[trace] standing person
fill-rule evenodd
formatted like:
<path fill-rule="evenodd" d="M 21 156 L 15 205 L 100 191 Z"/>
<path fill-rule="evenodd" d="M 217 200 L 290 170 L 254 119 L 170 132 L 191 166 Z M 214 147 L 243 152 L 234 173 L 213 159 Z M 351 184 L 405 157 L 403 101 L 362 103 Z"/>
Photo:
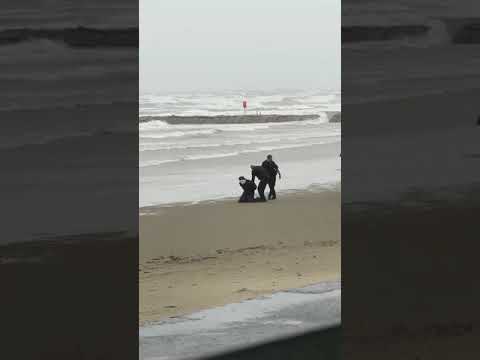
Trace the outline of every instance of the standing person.
<path fill-rule="evenodd" d="M 255 202 L 254 195 L 254 193 L 257 187 L 253 181 L 249 180 L 242 176 L 240 176 L 239 179 L 239 183 L 240 187 L 244 190 L 241 196 L 238 201 L 239 202 L 241 203 L 246 202 Z"/>
<path fill-rule="evenodd" d="M 260 197 L 260 201 L 267 201 L 264 194 L 265 189 L 267 184 L 269 180 L 269 175 L 266 169 L 261 166 L 259 166 L 251 165 L 252 175 L 252 181 L 254 182 L 256 176 L 259 180 L 258 188 L 258 192 Z"/>
<path fill-rule="evenodd" d="M 267 159 L 262 163 L 262 167 L 266 169 L 269 174 L 269 179 L 268 183 L 269 187 L 269 193 L 268 198 L 269 200 L 276 199 L 276 190 L 275 192 L 276 179 L 277 173 L 279 177 L 280 180 L 281 178 L 281 174 L 278 165 L 273 161 L 273 157 L 270 153 L 268 156 L 267 154 Z"/>

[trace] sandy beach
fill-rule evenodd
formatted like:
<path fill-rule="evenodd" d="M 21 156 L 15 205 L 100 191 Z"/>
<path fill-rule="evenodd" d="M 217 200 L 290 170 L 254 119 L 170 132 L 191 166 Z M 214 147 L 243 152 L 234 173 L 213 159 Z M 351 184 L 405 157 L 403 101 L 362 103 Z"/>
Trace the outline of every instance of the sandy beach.
<path fill-rule="evenodd" d="M 340 189 L 334 191 L 310 192 L 306 191 L 280 195 L 276 201 L 252 204 L 238 204 L 235 199 L 189 205 L 182 205 L 140 208 L 140 258 L 139 280 L 140 302 L 140 326 L 167 318 L 275 292 L 280 290 L 299 287 L 323 281 L 340 279 Z"/>

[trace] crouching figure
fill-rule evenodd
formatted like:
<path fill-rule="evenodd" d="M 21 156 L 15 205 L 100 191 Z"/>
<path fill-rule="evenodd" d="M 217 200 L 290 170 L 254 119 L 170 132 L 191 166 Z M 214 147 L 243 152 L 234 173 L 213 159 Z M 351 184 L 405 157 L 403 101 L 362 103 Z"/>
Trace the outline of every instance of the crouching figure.
<path fill-rule="evenodd" d="M 239 179 L 239 183 L 240 187 L 244 190 L 241 196 L 238 201 L 239 202 L 241 203 L 246 202 L 255 202 L 255 191 L 257 187 L 254 181 L 249 180 L 242 176 L 240 176 Z"/>

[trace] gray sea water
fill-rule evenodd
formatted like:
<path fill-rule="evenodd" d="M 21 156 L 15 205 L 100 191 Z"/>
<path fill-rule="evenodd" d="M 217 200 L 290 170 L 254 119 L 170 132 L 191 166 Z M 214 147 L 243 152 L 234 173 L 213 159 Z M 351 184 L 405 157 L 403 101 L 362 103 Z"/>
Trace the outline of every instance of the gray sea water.
<path fill-rule="evenodd" d="M 476 122 L 480 110 L 478 103 L 480 72 L 480 44 L 473 42 L 459 41 L 459 31 L 467 26 L 480 24 L 480 2 L 471 0 L 416 1 L 412 0 L 388 1 L 379 0 L 357 1 L 347 0 L 342 3 L 342 28 L 357 27 L 357 35 L 363 32 L 361 40 L 342 43 L 342 87 L 346 90 L 342 99 L 345 109 L 344 118 L 351 126 L 344 124 L 346 148 L 343 157 L 349 159 L 343 198 L 344 202 L 357 201 L 362 202 L 392 200 L 396 201 L 410 192 L 439 193 L 442 188 L 452 186 L 465 186 L 477 182 L 480 178 L 474 171 L 478 166 L 473 157 L 480 152 Z M 379 41 L 381 31 L 378 27 L 397 31 L 397 36 Z M 421 26 L 425 31 L 409 32 L 414 26 Z M 370 121 L 366 116 L 376 117 L 364 128 L 360 125 Z M 383 183 L 380 189 L 377 185 L 380 178 Z M 356 178 L 363 180 L 360 184 Z"/>
<path fill-rule="evenodd" d="M 260 164 L 270 152 L 280 166 L 284 177 L 278 183 L 279 189 L 303 189 L 313 184 L 329 184 L 340 182 L 340 146 L 341 124 L 328 122 L 331 114 L 341 110 L 341 97 L 339 91 L 292 91 L 252 92 L 246 93 L 227 90 L 222 92 L 189 94 L 143 94 L 140 98 L 140 117 L 143 121 L 139 125 L 140 140 L 139 144 L 140 206 L 177 202 L 191 202 L 237 196 L 240 189 L 236 181 L 240 175 L 249 176 L 251 164 Z M 233 116 L 244 115 L 311 115 L 311 118 L 282 122 L 262 122 L 260 117 L 246 118 L 240 123 L 213 123 L 213 116 Z M 168 115 L 195 117 L 199 122 L 168 124 Z M 247 98 L 247 112 L 243 110 L 241 102 Z"/>

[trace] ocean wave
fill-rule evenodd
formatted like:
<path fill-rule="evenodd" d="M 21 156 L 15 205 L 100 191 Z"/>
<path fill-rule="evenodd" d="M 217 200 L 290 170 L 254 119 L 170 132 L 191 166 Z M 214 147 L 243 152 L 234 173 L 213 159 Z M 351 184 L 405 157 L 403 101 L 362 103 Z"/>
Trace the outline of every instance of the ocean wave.
<path fill-rule="evenodd" d="M 199 155 L 192 155 L 186 156 L 181 160 L 197 160 L 210 159 L 228 157 L 236 156 L 242 153 L 242 151 L 236 151 L 238 152 L 222 153 L 215 154 Z"/>
<path fill-rule="evenodd" d="M 414 24 L 378 25 L 362 25 L 342 26 L 342 44 L 370 42 L 388 42 L 397 41 L 398 45 L 411 46 L 427 46 L 450 43 L 451 44 L 480 44 L 480 18 L 468 17 L 437 17 L 425 19 L 424 23 Z"/>
<path fill-rule="evenodd" d="M 317 118 L 309 120 L 304 120 L 285 122 L 257 123 L 210 124 L 203 123 L 199 124 L 183 124 L 173 125 L 161 120 L 155 120 L 148 122 L 139 124 L 139 133 L 142 144 L 148 143 L 148 140 L 175 138 L 197 137 L 202 135 L 206 136 L 224 133 L 244 133 L 243 135 L 256 132 L 264 134 L 263 130 L 276 129 L 276 133 L 280 134 L 282 130 L 289 130 L 296 129 L 300 126 L 315 126 L 328 123 L 336 112 L 328 112 Z M 165 144 L 170 146 L 173 144 Z M 156 145 L 162 145 L 157 143 Z"/>
<path fill-rule="evenodd" d="M 127 135 L 134 135 L 133 131 L 110 129 L 99 129 L 92 131 L 78 131 L 69 133 L 49 135 L 45 134 L 25 134 L 20 137 L 12 137 L 1 139 L 0 144 L 0 149 L 16 149 L 33 146 L 50 145 L 63 143 L 67 141 L 73 141 L 74 139 L 78 139 L 82 140 L 96 136 Z"/>
<path fill-rule="evenodd" d="M 140 152 L 152 152 L 166 150 L 168 151 L 173 150 L 196 150 L 210 148 L 256 145 L 274 143 L 289 141 L 298 141 L 316 138 L 328 139 L 333 138 L 338 138 L 340 135 L 340 131 L 333 131 L 321 134 L 313 133 L 315 134 L 308 133 L 304 135 L 296 136 L 288 136 L 282 137 L 282 136 L 274 138 L 259 140 L 229 140 L 219 143 L 187 143 L 182 144 L 166 142 L 168 143 L 160 143 L 154 142 L 150 143 L 140 142 Z"/>
<path fill-rule="evenodd" d="M 370 26 L 361 25 L 357 26 L 342 26 L 342 43 L 362 42 L 369 41 L 387 41 L 403 39 L 409 37 L 414 37 L 425 36 L 430 29 L 430 27 L 426 25 L 421 24 L 419 25 L 401 25 L 379 26 L 374 25 Z"/>
<path fill-rule="evenodd" d="M 198 131 L 205 131 L 208 129 L 212 130 L 228 132 L 265 130 L 271 127 L 289 126 L 293 125 L 297 126 L 304 125 L 318 125 L 328 122 L 330 117 L 336 113 L 332 111 L 326 113 L 322 116 L 318 116 L 309 120 L 284 121 L 278 122 L 246 123 L 201 123 L 197 124 L 193 123 L 177 124 L 171 124 L 163 120 L 153 120 L 149 122 L 144 122 L 139 125 L 140 134 L 155 131 L 189 131 L 193 130 Z"/>
<path fill-rule="evenodd" d="M 169 163 L 175 162 L 182 161 L 182 159 L 167 159 L 165 160 L 150 160 L 141 162 L 139 166 L 142 167 L 152 167 L 164 164 Z"/>
<path fill-rule="evenodd" d="M 438 19 L 445 24 L 445 25 L 452 42 L 458 44 L 480 44 L 480 17 L 468 17 L 464 18 L 448 17 L 444 17 Z"/>
<path fill-rule="evenodd" d="M 277 146 L 263 146 L 252 149 L 223 153 L 204 154 L 198 155 L 188 155 L 177 159 L 157 160 L 140 161 L 140 168 L 147 167 L 153 167 L 169 163 L 172 163 L 184 161 L 189 161 L 204 160 L 238 156 L 244 154 L 278 150 L 281 150 L 308 147 L 318 145 L 324 145 L 339 142 L 339 139 L 333 139 L 316 142 L 296 144 L 283 145 Z"/>
<path fill-rule="evenodd" d="M 195 149 L 200 149 L 204 148 L 221 147 L 226 145 L 222 143 L 193 144 L 181 144 L 161 143 L 157 143 L 140 143 L 140 152 L 156 151 L 163 150 L 172 150 Z"/>
<path fill-rule="evenodd" d="M 327 140 L 319 142 L 306 143 L 300 144 L 295 144 L 276 146 L 263 146 L 258 148 L 246 150 L 242 151 L 245 153 L 251 153 L 267 151 L 280 150 L 291 149 L 307 147 L 318 145 L 324 145 L 338 142 L 340 140 L 336 139 L 334 140 Z"/>
<path fill-rule="evenodd" d="M 340 103 L 339 91 L 335 90 L 323 91 L 314 90 L 306 91 L 293 90 L 280 93 L 276 92 L 262 93 L 251 92 L 247 94 L 225 90 L 214 93 L 198 93 L 194 94 L 184 93 L 166 94 L 147 93 L 141 94 L 139 98 L 140 106 L 140 122 L 166 118 L 174 116 L 186 118 L 192 122 L 200 122 L 193 117 L 208 117 L 222 116 L 231 117 L 266 115 L 273 116 L 284 115 L 315 115 L 320 114 L 324 111 L 336 111 Z M 248 113 L 244 114 L 242 107 L 243 98 L 248 100 Z M 231 118 L 220 120 L 216 118 L 213 122 L 233 122 Z M 247 118 L 241 122 L 257 122 Z M 209 118 L 208 122 L 212 122 Z"/>
<path fill-rule="evenodd" d="M 146 134 L 148 135 L 140 135 L 141 140 L 142 139 L 159 139 L 175 137 L 197 136 L 200 135 L 210 135 L 215 133 L 219 131 L 215 129 L 206 129 L 204 130 L 182 131 L 171 131 L 159 134 L 151 133 Z"/>
<path fill-rule="evenodd" d="M 112 29 L 105 29 L 82 27 L 73 28 L 47 29 L 16 28 L 14 29 L 6 29 L 0 30 L 0 45 L 11 45 L 34 40 L 44 39 L 63 42 L 66 46 L 87 48 L 100 47 L 138 47 L 138 28 Z"/>

